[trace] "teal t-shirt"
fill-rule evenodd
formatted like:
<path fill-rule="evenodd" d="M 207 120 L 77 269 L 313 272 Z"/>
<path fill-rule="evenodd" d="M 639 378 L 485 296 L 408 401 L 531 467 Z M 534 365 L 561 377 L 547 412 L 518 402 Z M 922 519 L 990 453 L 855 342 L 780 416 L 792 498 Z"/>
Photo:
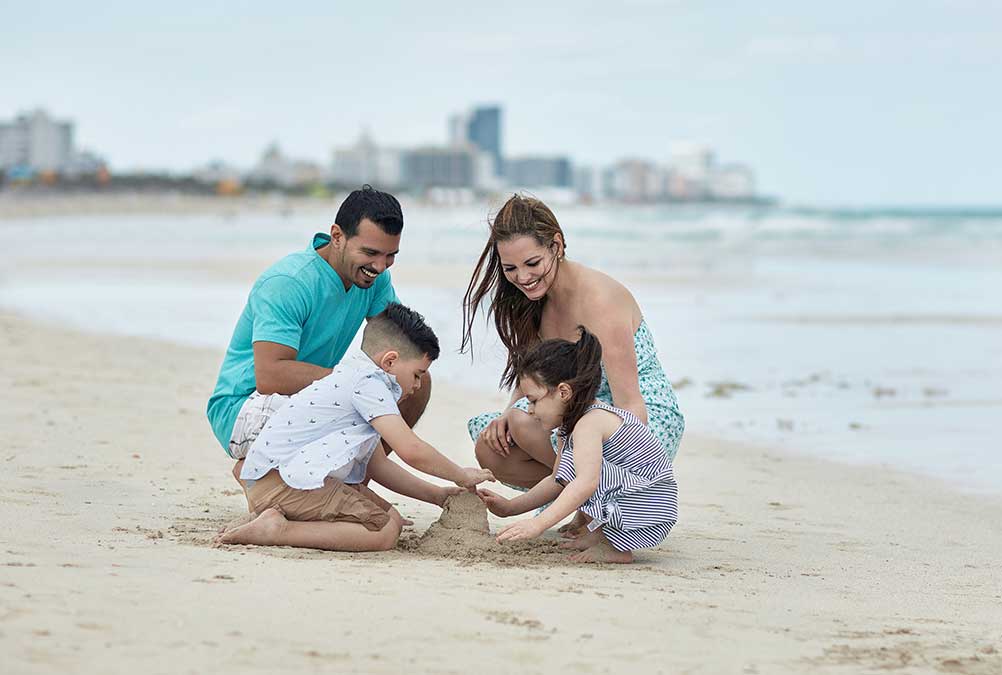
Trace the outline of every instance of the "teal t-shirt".
<path fill-rule="evenodd" d="M 256 388 L 252 344 L 257 341 L 276 342 L 297 350 L 296 360 L 332 369 L 341 360 L 365 318 L 380 314 L 389 302 L 398 302 L 388 271 L 384 271 L 368 290 L 352 285 L 346 292 L 342 281 L 328 262 L 315 252 L 330 242 L 330 236 L 320 233 L 314 236 L 310 247 L 282 258 L 263 273 L 252 287 L 245 307 L 236 325 L 221 368 L 215 389 L 207 405 L 208 419 L 216 437 L 226 452 L 236 419 L 242 405 Z"/>

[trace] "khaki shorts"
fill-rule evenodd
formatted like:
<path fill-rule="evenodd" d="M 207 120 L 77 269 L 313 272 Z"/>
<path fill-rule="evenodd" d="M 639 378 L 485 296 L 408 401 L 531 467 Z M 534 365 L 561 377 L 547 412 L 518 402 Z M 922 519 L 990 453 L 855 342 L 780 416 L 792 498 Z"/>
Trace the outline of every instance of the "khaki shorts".
<path fill-rule="evenodd" d="M 241 459 L 245 458 L 251 446 L 261 432 L 270 417 L 289 400 L 289 396 L 279 394 L 263 395 L 255 390 L 243 404 L 235 421 L 229 444 L 229 455 L 235 459 Z"/>
<path fill-rule="evenodd" d="M 380 531 L 390 520 L 387 510 L 392 506 L 365 486 L 349 486 L 336 479 L 328 477 L 321 488 L 310 490 L 301 490 L 290 487 L 283 480 L 277 470 L 273 470 L 247 487 L 247 499 L 251 511 L 258 514 L 269 508 L 275 508 L 282 512 L 287 519 L 295 521 L 318 521 L 359 523 L 371 531 Z"/>

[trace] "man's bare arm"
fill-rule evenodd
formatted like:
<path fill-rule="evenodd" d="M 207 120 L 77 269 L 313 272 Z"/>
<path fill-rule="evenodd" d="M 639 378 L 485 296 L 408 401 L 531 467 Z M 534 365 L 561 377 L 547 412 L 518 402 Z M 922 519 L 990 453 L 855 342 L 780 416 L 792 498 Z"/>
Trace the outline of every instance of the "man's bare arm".
<path fill-rule="evenodd" d="M 313 382 L 330 374 L 331 369 L 296 360 L 297 350 L 282 344 L 264 341 L 253 342 L 255 378 L 257 390 L 263 394 L 278 394 L 291 395 L 300 391 Z"/>

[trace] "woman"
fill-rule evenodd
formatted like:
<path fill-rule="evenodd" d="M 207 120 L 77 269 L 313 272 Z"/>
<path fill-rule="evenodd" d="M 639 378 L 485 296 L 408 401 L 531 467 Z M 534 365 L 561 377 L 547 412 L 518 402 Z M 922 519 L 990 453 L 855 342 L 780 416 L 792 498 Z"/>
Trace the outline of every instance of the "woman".
<path fill-rule="evenodd" d="M 513 390 L 506 410 L 478 415 L 468 423 L 479 463 L 502 481 L 518 488 L 529 488 L 551 473 L 555 455 L 551 431 L 527 414 L 528 403 L 515 380 L 518 359 L 528 348 L 543 339 L 560 338 L 574 342 L 581 324 L 598 337 L 603 351 L 602 379 L 596 399 L 632 413 L 651 428 L 673 460 L 684 430 L 684 421 L 670 383 L 657 358 L 654 342 L 639 306 L 629 290 L 612 277 L 566 258 L 566 239 L 552 211 L 538 199 L 515 195 L 504 204 L 491 225 L 490 237 L 476 267 L 464 298 L 464 328 L 462 348 L 472 347 L 472 326 L 481 301 L 490 294 L 488 316 L 493 315 L 497 331 L 509 354 L 500 384 Z"/>

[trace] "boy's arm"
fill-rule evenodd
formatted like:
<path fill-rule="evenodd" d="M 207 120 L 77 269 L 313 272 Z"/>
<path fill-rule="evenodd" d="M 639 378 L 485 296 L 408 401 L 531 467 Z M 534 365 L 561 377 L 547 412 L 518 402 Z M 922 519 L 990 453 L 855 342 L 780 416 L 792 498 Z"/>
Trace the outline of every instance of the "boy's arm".
<path fill-rule="evenodd" d="M 459 487 L 449 488 L 435 485 L 412 474 L 388 458 L 381 443 L 373 453 L 368 465 L 368 475 L 377 483 L 396 493 L 436 505 L 441 507 L 447 497 L 461 491 Z"/>
<path fill-rule="evenodd" d="M 470 488 L 486 480 L 494 480 L 493 474 L 487 470 L 461 467 L 446 457 L 429 444 L 418 437 L 404 421 L 400 415 L 384 415 L 371 419 L 369 423 L 375 428 L 385 442 L 394 449 L 404 462 L 418 470 L 453 482 L 460 486 Z"/>

